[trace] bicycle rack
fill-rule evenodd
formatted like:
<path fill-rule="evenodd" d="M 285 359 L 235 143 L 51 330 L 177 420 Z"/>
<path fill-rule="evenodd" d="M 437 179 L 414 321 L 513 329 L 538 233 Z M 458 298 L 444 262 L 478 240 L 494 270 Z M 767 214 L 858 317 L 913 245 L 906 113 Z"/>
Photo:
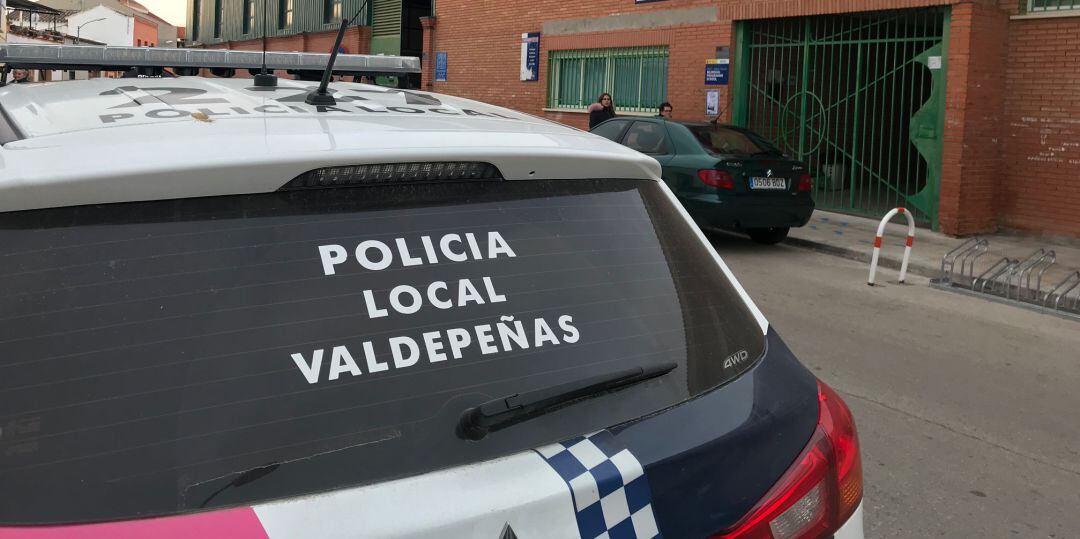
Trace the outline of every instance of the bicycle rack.
<path fill-rule="evenodd" d="M 965 286 L 971 286 L 974 276 L 975 262 L 989 251 L 989 241 L 975 236 L 947 253 L 943 258 L 941 268 L 942 275 L 938 282 L 947 283 L 955 283 L 959 281 Z M 956 263 L 960 264 L 960 272 L 956 272 Z"/>
<path fill-rule="evenodd" d="M 1017 279 L 1014 299 L 1018 301 L 1029 300 L 1037 303 L 1041 298 L 1042 279 L 1047 270 L 1056 263 L 1056 253 L 1052 250 L 1048 251 L 1040 248 L 1032 253 L 1029 257 L 1020 263 L 1015 274 Z M 1036 280 L 1036 288 L 1031 288 L 1031 281 L 1034 276 Z"/>
<path fill-rule="evenodd" d="M 1048 292 L 1043 302 L 1043 306 L 1055 310 L 1069 310 L 1068 305 L 1068 296 L 1073 290 L 1077 290 L 1080 285 L 1080 271 L 1075 271 L 1068 276 L 1063 280 L 1054 288 Z M 1075 298 L 1073 298 L 1071 310 L 1080 315 L 1080 289 Z M 1050 300 L 1056 296 L 1052 308 L 1050 305 Z"/>
<path fill-rule="evenodd" d="M 972 289 L 984 293 L 994 293 L 998 284 L 1006 284 L 998 281 L 1003 276 L 1008 278 L 1018 265 L 1020 261 L 1004 257 L 972 281 Z M 988 285 L 990 288 L 989 292 L 987 290 Z"/>
<path fill-rule="evenodd" d="M 988 240 L 976 237 L 964 242 L 944 255 L 941 264 L 941 277 L 931 280 L 931 285 L 939 288 L 967 290 L 974 293 L 995 296 L 1001 299 L 1072 317 L 1080 316 L 1080 271 L 1074 271 L 1048 290 L 1044 290 L 1045 276 L 1057 263 L 1056 251 L 1043 248 L 1037 249 L 1022 259 L 1001 258 L 976 275 L 976 266 L 981 257 L 989 253 L 990 245 Z"/>

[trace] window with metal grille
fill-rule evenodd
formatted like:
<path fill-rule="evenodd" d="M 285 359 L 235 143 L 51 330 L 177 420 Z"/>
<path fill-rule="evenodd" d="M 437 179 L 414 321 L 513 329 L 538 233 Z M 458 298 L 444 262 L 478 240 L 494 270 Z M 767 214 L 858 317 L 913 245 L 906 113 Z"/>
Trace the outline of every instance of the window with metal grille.
<path fill-rule="evenodd" d="M 667 91 L 668 51 L 667 46 L 609 49 L 551 51 L 549 59 L 548 95 L 547 103 L 549 107 L 560 108 L 585 109 L 604 92 L 611 93 L 617 110 L 635 112 L 646 112 L 654 110 L 665 100 Z"/>
<path fill-rule="evenodd" d="M 285 29 L 292 25 L 293 19 L 293 0 L 280 0 L 279 19 L 279 29 Z"/>
<path fill-rule="evenodd" d="M 342 4 L 342 0 L 324 0 L 324 23 L 330 23 L 341 18 Z"/>
<path fill-rule="evenodd" d="M 221 37 L 222 21 L 224 17 L 224 5 L 222 0 L 215 0 L 215 12 L 214 33 L 214 37 L 217 38 Z"/>
<path fill-rule="evenodd" d="M 250 34 L 254 25 L 255 16 L 254 1 L 252 0 L 244 0 L 244 13 L 245 13 L 243 25 L 243 34 Z"/>
<path fill-rule="evenodd" d="M 1061 10 L 1080 9 L 1080 0 L 1028 0 L 1028 12 L 1040 12 Z"/>

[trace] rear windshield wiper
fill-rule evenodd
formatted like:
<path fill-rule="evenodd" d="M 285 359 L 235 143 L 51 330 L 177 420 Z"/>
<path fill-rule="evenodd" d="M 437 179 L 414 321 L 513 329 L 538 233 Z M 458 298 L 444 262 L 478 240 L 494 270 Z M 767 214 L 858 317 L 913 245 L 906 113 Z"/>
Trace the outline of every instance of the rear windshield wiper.
<path fill-rule="evenodd" d="M 665 375 L 678 367 L 674 361 L 650 366 L 638 367 L 601 375 L 528 392 L 501 397 L 464 411 L 458 426 L 459 437 L 472 440 L 480 440 L 490 433 L 559 409 L 578 401 L 586 399 Z"/>

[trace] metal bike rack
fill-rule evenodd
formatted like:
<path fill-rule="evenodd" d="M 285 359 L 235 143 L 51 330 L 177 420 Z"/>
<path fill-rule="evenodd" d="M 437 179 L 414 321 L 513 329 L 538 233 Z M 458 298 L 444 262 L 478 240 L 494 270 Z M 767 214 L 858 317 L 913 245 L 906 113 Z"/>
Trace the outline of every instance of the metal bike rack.
<path fill-rule="evenodd" d="M 1046 275 L 1057 263 L 1056 251 L 1043 248 L 1037 249 L 1022 259 L 1001 258 L 976 275 L 976 266 L 981 257 L 989 253 L 990 245 L 988 240 L 976 237 L 967 240 L 944 255 L 941 261 L 941 277 L 931 280 L 931 285 L 938 288 L 957 290 L 996 297 L 1000 301 L 1022 304 L 1036 309 L 1074 318 L 1080 316 L 1080 271 L 1073 271 L 1061 281 L 1046 290 Z"/>
<path fill-rule="evenodd" d="M 941 266 L 942 275 L 938 282 L 947 283 L 956 283 L 971 286 L 974 276 L 975 262 L 989 251 L 989 241 L 976 237 L 970 239 L 947 253 L 943 258 Z M 959 272 L 955 269 L 959 263 Z"/>
<path fill-rule="evenodd" d="M 1040 248 L 1020 263 L 1014 275 L 1017 277 L 1015 289 L 1015 299 L 1019 301 L 1028 300 L 1035 302 L 1040 301 L 1042 293 L 1042 279 L 1048 269 L 1056 263 L 1056 253 L 1052 250 L 1048 251 Z M 1035 287 L 1032 289 L 1031 282 L 1034 276 L 1036 280 Z M 1010 287 L 1012 280 L 1010 275 Z"/>
<path fill-rule="evenodd" d="M 1080 278 L 1080 271 L 1075 271 L 1068 276 L 1062 281 L 1057 286 L 1047 293 L 1042 306 L 1056 310 L 1069 310 L 1068 301 L 1068 295 L 1077 289 L 1077 293 L 1072 302 L 1071 311 L 1080 314 Z M 1050 304 L 1051 299 L 1054 299 L 1053 304 Z"/>
<path fill-rule="evenodd" d="M 1000 278 L 1009 276 L 1019 264 L 1018 260 L 1005 257 L 997 262 L 972 281 L 972 289 L 983 293 L 994 293 L 998 284 L 1006 285 L 1004 282 L 999 282 Z M 986 290 L 989 285 L 990 289 Z"/>

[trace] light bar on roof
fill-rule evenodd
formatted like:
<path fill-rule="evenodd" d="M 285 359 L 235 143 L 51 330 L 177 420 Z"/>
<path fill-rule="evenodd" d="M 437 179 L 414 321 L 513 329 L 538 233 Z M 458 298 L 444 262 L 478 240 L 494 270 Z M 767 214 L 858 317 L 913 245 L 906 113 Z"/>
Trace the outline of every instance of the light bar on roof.
<path fill-rule="evenodd" d="M 27 44 L 6 43 L 0 45 L 0 63 L 15 68 L 57 69 L 72 70 L 125 70 L 137 67 L 184 68 L 260 69 L 263 64 L 263 52 L 249 51 L 99 46 Z M 334 73 L 373 73 L 388 74 L 420 73 L 420 63 L 417 57 L 339 54 L 334 67 Z M 271 70 L 292 70 L 321 71 L 327 64 L 330 54 L 289 52 L 266 52 L 266 67 Z"/>

